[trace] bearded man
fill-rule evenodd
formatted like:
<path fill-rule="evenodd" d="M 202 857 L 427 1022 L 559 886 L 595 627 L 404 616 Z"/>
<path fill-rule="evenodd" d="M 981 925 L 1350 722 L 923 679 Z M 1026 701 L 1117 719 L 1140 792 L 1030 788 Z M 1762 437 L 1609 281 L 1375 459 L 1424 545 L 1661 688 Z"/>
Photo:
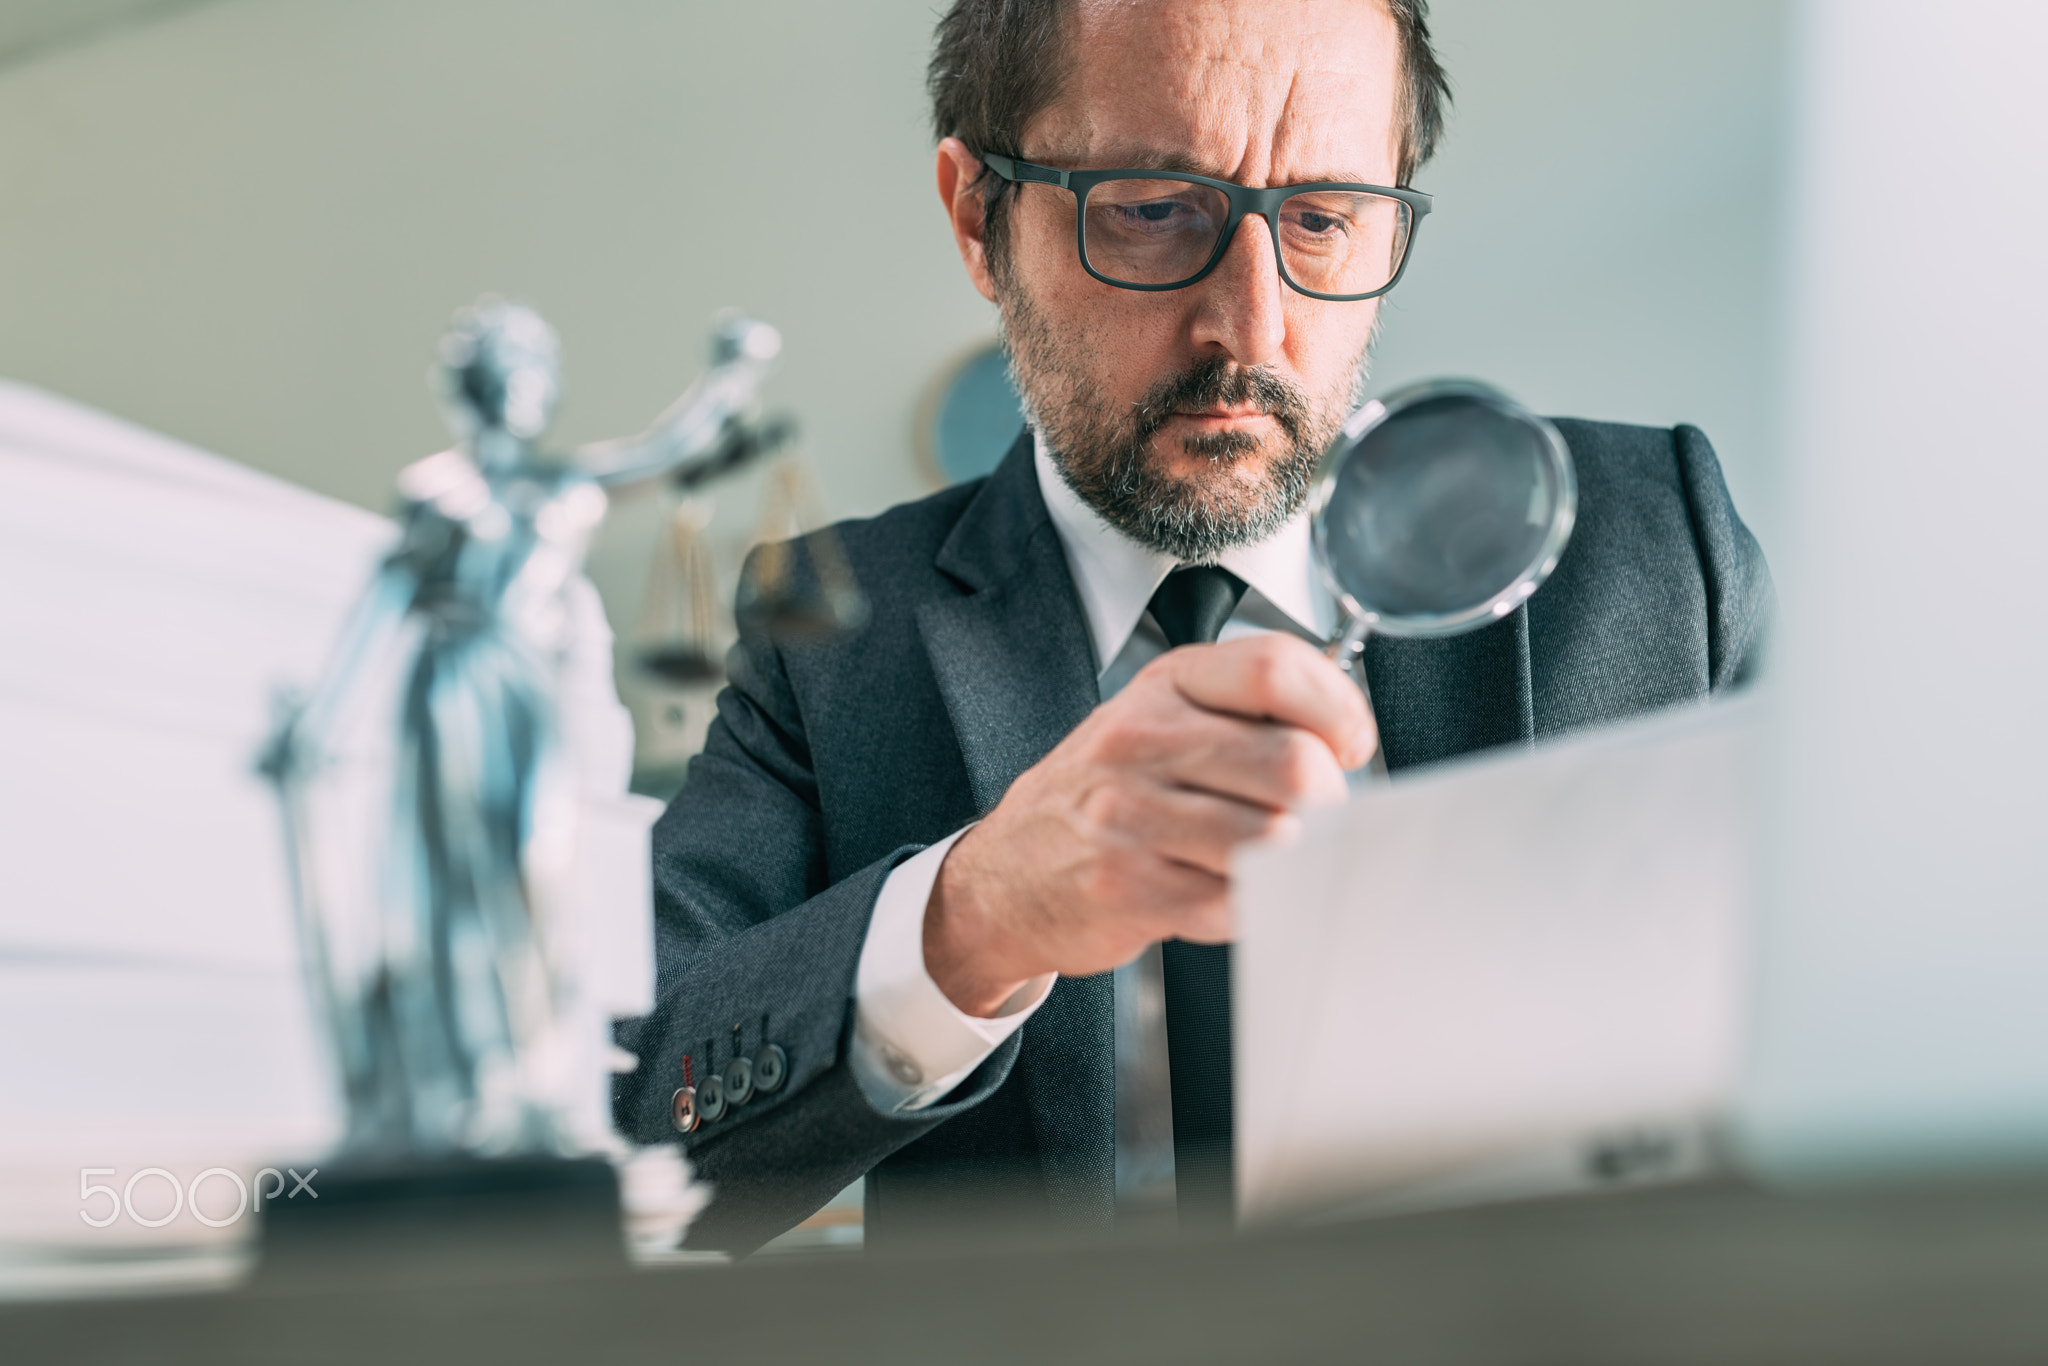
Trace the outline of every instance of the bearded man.
<path fill-rule="evenodd" d="M 1229 855 L 1240 842 L 1285 835 L 1306 805 L 1336 800 L 1378 747 L 1393 772 L 1706 696 L 1742 680 L 1753 664 L 1769 578 L 1701 433 L 1560 420 L 1581 484 L 1576 536 L 1546 588 L 1499 623 L 1454 640 L 1371 640 L 1363 660 L 1376 708 L 1320 650 L 1336 611 L 1314 568 L 1304 502 L 1312 469 L 1357 401 L 1380 298 L 1397 281 L 1430 200 L 1409 186 L 1438 139 L 1447 89 L 1418 0 L 959 0 L 940 22 L 932 71 L 939 191 L 971 283 L 996 304 L 1030 425 L 991 477 L 835 530 L 874 613 L 858 634 L 797 644 L 744 628 L 705 748 L 654 835 L 661 1004 L 621 1038 L 643 1058 L 617 1097 L 622 1128 L 646 1142 L 679 1139 L 716 1194 L 690 1245 L 750 1250 L 865 1175 L 868 1243 L 885 1244 L 937 1208 L 973 1220 L 1099 1228 L 1178 1202 L 1180 1222 L 1227 1219 L 1230 1205 Z"/>

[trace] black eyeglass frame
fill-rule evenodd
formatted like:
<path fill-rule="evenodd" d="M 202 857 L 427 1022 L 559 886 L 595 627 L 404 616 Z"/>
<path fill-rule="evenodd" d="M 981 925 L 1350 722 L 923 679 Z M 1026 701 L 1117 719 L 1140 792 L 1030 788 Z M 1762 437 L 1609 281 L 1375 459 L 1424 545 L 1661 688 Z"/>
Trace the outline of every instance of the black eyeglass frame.
<path fill-rule="evenodd" d="M 1422 219 L 1431 211 L 1433 196 L 1416 190 L 1351 182 L 1316 182 L 1259 189 L 1196 174 L 1148 169 L 1060 170 L 997 153 L 981 153 L 982 164 L 1008 184 L 1042 183 L 1066 189 L 1074 195 L 1077 258 L 1091 276 L 1114 287 L 1147 292 L 1163 292 L 1189 287 L 1207 277 L 1226 254 L 1245 215 L 1255 213 L 1267 222 L 1280 277 L 1296 292 L 1318 300 L 1346 302 L 1376 298 L 1390 291 L 1403 277 Z M 1091 189 L 1107 181 L 1133 178 L 1176 181 L 1209 187 L 1225 194 L 1231 210 L 1210 260 L 1196 273 L 1180 281 L 1164 284 L 1144 284 L 1115 279 L 1095 269 L 1088 259 L 1085 236 L 1085 202 Z M 1283 202 L 1292 195 L 1324 191 L 1364 192 L 1405 202 L 1411 215 L 1401 256 L 1389 281 L 1376 290 L 1356 294 L 1330 294 L 1307 289 L 1289 276 L 1281 249 L 1277 212 Z"/>

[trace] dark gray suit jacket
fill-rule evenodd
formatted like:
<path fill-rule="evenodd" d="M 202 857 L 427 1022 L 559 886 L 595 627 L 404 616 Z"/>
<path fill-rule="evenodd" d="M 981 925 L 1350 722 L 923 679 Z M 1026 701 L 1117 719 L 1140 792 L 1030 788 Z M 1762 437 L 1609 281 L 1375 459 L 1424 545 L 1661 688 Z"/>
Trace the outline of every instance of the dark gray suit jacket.
<path fill-rule="evenodd" d="M 1097 670 L 1081 607 L 1036 482 L 1029 439 L 1021 439 L 992 476 L 836 529 L 847 559 L 874 606 L 863 631 L 817 644 L 783 644 L 743 631 L 706 745 L 653 835 L 659 982 L 657 1012 L 620 1032 L 642 1061 L 615 1097 L 621 1129 L 644 1143 L 674 1140 L 668 1109 L 687 1052 L 698 1075 L 732 1057 L 735 1024 L 744 1051 L 772 1039 L 789 1054 L 788 1082 L 683 1140 L 693 1165 L 718 1188 L 688 1244 L 746 1250 L 804 1218 L 865 1172 L 868 1241 L 884 1244 L 931 1209 L 934 1196 L 1001 1198 L 1005 1214 L 1073 1226 L 1106 1225 L 1113 1213 L 1115 1083 L 1111 977 L 1063 979 L 1030 1021 L 939 1105 L 907 1117 L 879 1113 L 865 1100 L 845 1062 L 856 966 L 879 887 L 894 865 L 984 813 L 1097 704 Z M 1466 636 L 1434 641 L 1371 640 L 1365 661 L 1389 768 L 1398 770 L 1698 699 L 1741 680 L 1755 664 L 1771 589 L 1762 553 L 1732 507 L 1715 456 L 1703 433 L 1559 420 L 1577 467 L 1581 500 L 1576 532 L 1552 579 L 1512 616 Z"/>

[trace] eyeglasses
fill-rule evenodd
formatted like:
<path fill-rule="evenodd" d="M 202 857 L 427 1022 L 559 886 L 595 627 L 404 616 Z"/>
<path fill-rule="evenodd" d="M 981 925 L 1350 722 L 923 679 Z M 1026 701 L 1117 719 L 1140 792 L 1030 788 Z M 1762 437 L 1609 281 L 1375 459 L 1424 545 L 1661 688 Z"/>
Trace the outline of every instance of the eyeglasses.
<path fill-rule="evenodd" d="M 1187 287 L 1206 277 L 1222 259 L 1243 217 L 1253 213 L 1267 220 L 1281 276 L 1295 291 L 1321 300 L 1352 301 L 1382 296 L 1400 280 L 1419 220 L 1431 210 L 1432 196 L 1412 190 L 1356 183 L 1322 182 L 1257 189 L 1199 175 L 1151 170 L 1065 171 L 987 152 L 981 160 L 995 175 L 1012 184 L 1041 183 L 1068 189 L 1075 197 L 1077 246 L 1084 269 L 1109 286 L 1160 292 Z"/>

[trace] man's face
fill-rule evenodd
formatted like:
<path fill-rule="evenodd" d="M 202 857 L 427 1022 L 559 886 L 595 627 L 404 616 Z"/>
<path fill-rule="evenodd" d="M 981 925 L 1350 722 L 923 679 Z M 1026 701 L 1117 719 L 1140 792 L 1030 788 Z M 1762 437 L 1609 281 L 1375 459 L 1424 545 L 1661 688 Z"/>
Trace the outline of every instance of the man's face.
<path fill-rule="evenodd" d="M 1291 291 L 1279 276 L 1267 224 L 1248 215 L 1212 274 L 1180 291 L 1138 292 L 1106 285 L 1087 274 L 1076 256 L 1073 195 L 1056 187 L 1029 185 L 1012 189 L 1006 229 L 990 254 L 956 205 L 955 227 L 972 276 L 1000 306 L 1017 380 L 1065 475 L 1080 494 L 1126 532 L 1183 560 L 1208 559 L 1229 545 L 1262 538 L 1300 506 L 1313 465 L 1350 408 L 1377 312 L 1377 301 L 1324 302 Z M 1192 171 L 1257 187 L 1327 180 L 1393 184 L 1398 162 L 1398 37 L 1390 16 L 1373 0 L 1082 0 L 1066 35 L 1067 75 L 1060 97 L 1027 126 L 1020 149 L 1025 159 L 1064 168 L 1156 168 Z M 941 148 L 942 194 L 950 182 Z"/>

